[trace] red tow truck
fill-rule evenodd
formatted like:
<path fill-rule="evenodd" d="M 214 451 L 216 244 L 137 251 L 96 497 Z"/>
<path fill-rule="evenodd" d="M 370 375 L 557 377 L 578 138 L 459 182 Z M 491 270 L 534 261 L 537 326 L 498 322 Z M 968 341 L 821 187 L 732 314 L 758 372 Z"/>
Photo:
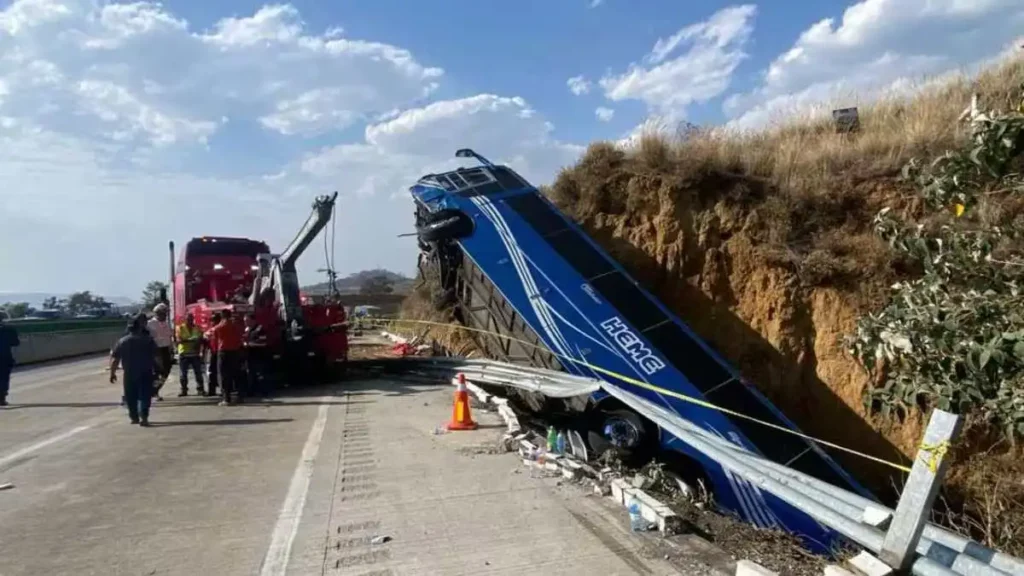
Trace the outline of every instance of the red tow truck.
<path fill-rule="evenodd" d="M 201 330 L 212 328 L 212 314 L 227 309 L 232 310 L 232 321 L 242 323 L 245 315 L 251 311 L 267 334 L 268 345 L 283 371 L 292 383 L 305 382 L 308 376 L 333 374 L 343 369 L 348 355 L 347 323 L 344 307 L 331 295 L 318 297 L 301 294 L 296 267 L 297 260 L 332 218 L 337 193 L 316 197 L 311 214 L 292 242 L 279 254 L 272 254 L 266 242 L 244 238 L 209 236 L 193 238 L 186 243 L 176 262 L 174 241 L 170 241 L 171 313 L 175 326 L 182 324 L 190 312 Z"/>

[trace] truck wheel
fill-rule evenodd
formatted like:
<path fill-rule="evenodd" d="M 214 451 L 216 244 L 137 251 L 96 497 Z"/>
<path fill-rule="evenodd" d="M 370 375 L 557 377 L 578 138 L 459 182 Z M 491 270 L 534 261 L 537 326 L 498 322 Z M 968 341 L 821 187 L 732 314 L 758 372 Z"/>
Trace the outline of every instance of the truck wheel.
<path fill-rule="evenodd" d="M 417 234 L 420 241 L 427 243 L 460 238 L 470 235 L 473 231 L 474 225 L 472 219 L 462 211 L 454 209 L 443 209 L 427 217 L 417 229 Z"/>

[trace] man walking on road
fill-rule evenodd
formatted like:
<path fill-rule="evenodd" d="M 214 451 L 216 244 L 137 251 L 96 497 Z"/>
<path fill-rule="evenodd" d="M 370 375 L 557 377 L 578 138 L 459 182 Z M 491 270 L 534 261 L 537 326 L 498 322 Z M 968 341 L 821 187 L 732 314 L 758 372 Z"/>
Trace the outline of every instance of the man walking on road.
<path fill-rule="evenodd" d="M 222 392 L 222 400 L 219 405 L 232 405 L 231 392 L 235 391 L 238 403 L 243 403 L 244 395 L 241 370 L 242 364 L 243 332 L 236 322 L 232 321 L 232 312 L 229 308 L 222 311 L 222 321 L 213 328 L 213 338 L 217 350 L 218 366 L 218 375 Z"/>
<path fill-rule="evenodd" d="M 185 397 L 188 393 L 188 371 L 192 371 L 195 377 L 197 394 L 201 396 L 205 396 L 203 372 L 203 364 L 201 354 L 202 331 L 195 324 L 194 314 L 188 313 L 184 323 L 177 328 L 177 335 L 181 390 L 178 397 Z"/>
<path fill-rule="evenodd" d="M 111 353 L 110 372 L 110 383 L 116 383 L 117 378 L 116 373 L 119 364 L 124 367 L 123 383 L 124 397 L 132 423 L 147 427 L 152 398 L 153 380 L 157 350 L 155 342 L 146 330 L 146 313 L 141 313 L 136 316 L 129 329 L 129 334 L 119 340 Z"/>
<path fill-rule="evenodd" d="M 12 349 L 21 345 L 17 331 L 13 327 L 6 323 L 7 315 L 5 311 L 0 311 L 0 406 L 6 406 L 11 374 L 14 365 L 14 361 Z"/>
<path fill-rule="evenodd" d="M 158 401 L 162 399 L 160 391 L 169 375 L 171 370 L 172 356 L 171 348 L 173 331 L 168 316 L 168 305 L 159 302 L 153 309 L 154 317 L 150 319 L 146 327 L 156 345 L 156 383 L 153 389 L 153 393 Z"/>

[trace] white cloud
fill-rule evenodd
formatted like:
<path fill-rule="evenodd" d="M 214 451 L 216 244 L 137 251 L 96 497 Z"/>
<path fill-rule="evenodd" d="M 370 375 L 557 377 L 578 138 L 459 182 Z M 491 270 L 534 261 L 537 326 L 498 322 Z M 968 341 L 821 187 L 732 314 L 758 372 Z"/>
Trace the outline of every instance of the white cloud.
<path fill-rule="evenodd" d="M 567 85 L 572 93 L 577 96 L 589 93 L 592 84 L 581 75 L 567 79 Z"/>
<path fill-rule="evenodd" d="M 217 131 L 221 116 L 259 117 L 263 127 L 287 135 L 308 135 L 346 128 L 355 121 L 416 102 L 437 88 L 442 69 L 421 65 L 407 50 L 386 44 L 340 37 L 340 28 L 333 28 L 321 35 L 309 34 L 295 7 L 287 5 L 265 6 L 251 16 L 221 19 L 210 31 L 191 31 L 187 22 L 154 3 L 95 3 L 91 0 L 17 0 L 0 13 L 0 75 L 11 87 L 11 105 L 18 114 L 32 116 L 46 127 L 66 133 L 96 132 L 95 127 L 69 111 L 82 110 L 108 124 L 116 117 L 121 126 L 99 132 L 120 143 L 138 137 L 159 145 L 186 140 L 203 143 Z M 45 95 L 30 89 L 42 77 L 53 79 Z M 46 75 L 25 73 L 25 65 L 47 66 Z M 47 103 L 45 109 L 59 114 L 40 113 L 41 99 Z"/>
<path fill-rule="evenodd" d="M 444 71 L 420 63 L 408 50 L 383 43 L 343 37 L 340 27 L 314 34 L 292 6 L 267 6 L 250 15 L 221 20 L 208 30 L 195 30 L 188 22 L 156 3 L 121 4 L 86 0 L 16 0 L 0 11 L 0 242 L 0 254 L 0 269 L 18 272 L 0 276 L 0 290 L 55 292 L 88 289 L 111 296 L 136 296 L 146 281 L 166 276 L 166 242 L 204 234 L 224 234 L 266 239 L 275 248 L 283 247 L 305 219 L 313 195 L 338 190 L 342 195 L 337 213 L 337 267 L 344 272 L 382 266 L 411 272 L 415 262 L 415 240 L 396 237 L 412 228 L 412 205 L 405 188 L 423 173 L 455 164 L 454 149 L 468 145 L 497 161 L 506 161 L 539 184 L 551 180 L 558 168 L 575 160 L 583 149 L 554 139 L 551 124 L 521 98 L 487 95 L 424 104 L 437 88 Z M 303 281 L 318 279 L 315 269 L 324 265 L 317 249 L 299 261 Z M 363 137 L 341 143 L 339 130 L 367 124 Z M 330 144 L 314 152 L 300 136 L 313 135 Z"/>
<path fill-rule="evenodd" d="M 105 6 L 99 13 L 100 25 L 97 29 L 97 34 L 84 40 L 85 48 L 116 49 L 126 41 L 137 36 L 150 36 L 161 33 L 186 32 L 187 22 L 176 18 L 163 11 L 159 5 L 143 2 L 129 4 L 113 4 Z"/>
<path fill-rule="evenodd" d="M 347 96 L 354 99 L 372 99 L 373 88 L 369 86 L 351 86 L 351 87 L 328 89 L 313 89 L 302 94 L 293 99 L 278 102 L 274 113 L 261 117 L 260 122 L 266 127 L 286 135 L 300 133 L 311 134 L 330 129 L 341 129 L 351 125 L 360 119 L 360 115 L 355 111 L 344 108 L 341 104 Z"/>
<path fill-rule="evenodd" d="M 609 122 L 614 116 L 615 110 L 605 107 L 599 107 L 595 109 L 595 114 L 598 119 L 603 122 Z"/>
<path fill-rule="evenodd" d="M 166 241 L 182 242 L 197 235 L 222 234 L 264 239 L 280 250 L 306 218 L 312 196 L 337 190 L 341 193 L 337 217 L 337 268 L 346 272 L 382 266 L 411 273 L 415 264 L 415 240 L 397 236 L 412 230 L 412 202 L 406 189 L 421 175 L 463 164 L 453 156 L 457 148 L 470 147 L 497 162 L 506 162 L 537 184 L 550 182 L 561 167 L 575 162 L 584 148 L 556 141 L 551 134 L 551 125 L 536 114 L 522 114 L 530 108 L 522 99 L 482 95 L 406 110 L 393 119 L 369 126 L 364 140 L 324 148 L 274 172 L 255 172 L 249 177 L 202 177 L 174 171 L 112 167 L 104 158 L 108 151 L 87 140 L 24 127 L 0 128 L 0 179 L 5 183 L 0 192 L 0 245 L 26 248 L 0 251 L 0 270 L 19 270 L 18 275 L 4 275 L 0 289 L 12 291 L 64 291 L 89 288 L 103 294 L 135 296 L 147 281 L 166 275 Z M 324 267 L 320 248 L 314 248 L 300 260 L 300 279 L 318 279 L 315 269 Z"/>
<path fill-rule="evenodd" d="M 645 56 L 641 64 L 633 63 L 625 73 L 607 75 L 600 80 L 605 96 L 614 101 L 633 99 L 643 101 L 654 113 L 683 117 L 691 104 L 710 100 L 720 95 L 728 88 L 734 71 L 747 56 L 744 50 L 753 29 L 752 21 L 756 13 L 755 5 L 743 5 L 725 8 L 714 14 L 706 21 L 684 27 L 671 37 L 658 40 L 650 53 Z M 685 52 L 679 53 L 686 46 Z"/>
<path fill-rule="evenodd" d="M 1024 4 L 1015 0 L 864 0 L 847 8 L 841 20 L 824 19 L 808 27 L 791 47 L 772 62 L 763 73 L 761 84 L 749 93 L 732 95 L 726 100 L 725 109 L 737 127 L 755 127 L 796 112 L 806 112 L 808 107 L 821 101 L 843 105 L 869 99 L 883 91 L 902 88 L 926 76 L 967 68 L 998 53 L 1019 36 L 1024 28 Z"/>
<path fill-rule="evenodd" d="M 251 17 L 241 18 L 224 18 L 217 23 L 214 32 L 203 37 L 208 41 L 229 48 L 252 46 L 258 43 L 289 42 L 299 38 L 304 26 L 297 9 L 289 5 L 265 6 Z"/>
<path fill-rule="evenodd" d="M 184 118 L 170 116 L 142 102 L 125 88 L 106 81 L 84 80 L 78 83 L 75 89 L 81 98 L 80 105 L 82 109 L 94 115 L 104 122 L 114 126 L 107 134 L 116 141 L 132 140 L 138 132 L 145 133 L 153 144 L 161 146 L 184 140 L 194 140 L 206 143 L 207 138 L 217 129 L 217 122 L 191 120 Z"/>
<path fill-rule="evenodd" d="M 552 137 L 553 126 L 538 116 L 522 98 L 481 94 L 461 99 L 435 102 L 421 108 L 407 110 L 391 118 L 366 127 L 364 142 L 330 147 L 308 157 L 301 164 L 301 171 L 318 180 L 328 180 L 345 175 L 372 179 L 373 189 L 400 192 L 422 174 L 457 166 L 462 162 L 454 158 L 455 149 L 469 147 L 497 162 L 512 162 L 515 169 L 537 184 L 548 183 L 561 167 L 573 163 L 583 151 L 582 147 L 560 142 Z"/>
<path fill-rule="evenodd" d="M 591 0 L 588 5 L 588 8 L 592 9 L 597 7 L 603 4 L 605 0 Z"/>
<path fill-rule="evenodd" d="M 61 3 L 55 0 L 17 0 L 0 14 L 0 29 L 13 37 L 26 32 L 33 28 L 64 17 L 71 11 Z"/>
<path fill-rule="evenodd" d="M 87 140 L 21 126 L 0 129 L 0 179 L 5 183 L 0 192 L 0 246 L 0 269 L 13 272 L 2 277 L 3 289 L 57 291 L 91 289 L 110 296 L 136 296 L 147 280 L 166 278 L 166 242 L 173 239 L 179 242 L 193 236 L 212 233 L 264 236 L 279 246 L 287 239 L 287 228 L 300 225 L 305 207 L 287 204 L 257 184 L 173 173 L 110 168 L 104 157 L 106 151 Z"/>

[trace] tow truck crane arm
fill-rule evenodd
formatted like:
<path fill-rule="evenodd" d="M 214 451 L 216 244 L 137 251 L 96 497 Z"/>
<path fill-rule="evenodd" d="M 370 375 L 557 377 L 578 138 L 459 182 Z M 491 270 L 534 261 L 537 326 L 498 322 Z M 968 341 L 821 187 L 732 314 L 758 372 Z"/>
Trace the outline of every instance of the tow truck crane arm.
<path fill-rule="evenodd" d="M 250 304 L 263 303 L 261 297 L 269 289 L 273 289 L 275 302 L 278 306 L 280 318 L 292 333 L 293 337 L 298 338 L 295 328 L 302 324 L 302 313 L 299 293 L 300 289 L 296 268 L 297 260 L 331 219 L 338 192 L 331 195 L 318 196 L 313 203 L 312 212 L 298 233 L 281 254 L 263 254 L 258 257 L 258 269 L 254 284 L 254 288 L 250 295 Z"/>
<path fill-rule="evenodd" d="M 296 262 L 312 241 L 326 225 L 330 220 L 338 193 L 334 191 L 333 195 L 323 195 L 316 198 L 313 205 L 313 211 L 294 239 L 279 256 L 282 266 L 286 268 L 294 269 Z"/>

